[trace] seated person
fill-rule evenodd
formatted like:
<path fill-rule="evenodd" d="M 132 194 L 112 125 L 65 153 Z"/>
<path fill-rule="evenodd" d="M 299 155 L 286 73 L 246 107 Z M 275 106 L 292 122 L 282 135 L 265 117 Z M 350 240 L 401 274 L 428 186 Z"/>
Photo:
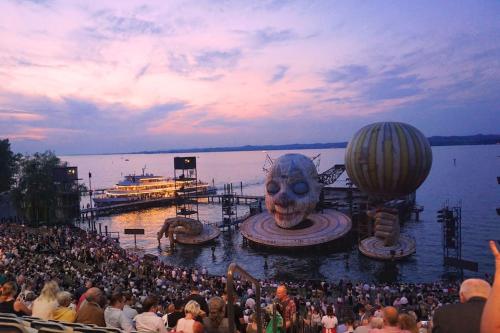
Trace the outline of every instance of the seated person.
<path fill-rule="evenodd" d="M 58 307 L 53 311 L 52 316 L 54 320 L 72 323 L 76 320 L 76 311 L 69 307 L 72 300 L 72 294 L 66 291 L 61 291 L 57 293 L 56 298 L 58 303 Z"/>
<path fill-rule="evenodd" d="M 0 300 L 0 313 L 11 313 L 15 314 L 19 316 L 24 315 L 31 315 L 32 311 L 23 303 L 20 301 L 15 299 L 17 292 L 17 285 L 13 282 L 5 282 L 2 287 L 2 296 Z"/>

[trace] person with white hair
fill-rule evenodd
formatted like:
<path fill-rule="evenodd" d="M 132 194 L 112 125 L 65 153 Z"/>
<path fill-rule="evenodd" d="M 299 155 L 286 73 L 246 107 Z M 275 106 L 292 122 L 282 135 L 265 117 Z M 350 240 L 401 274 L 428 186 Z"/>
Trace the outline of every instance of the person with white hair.
<path fill-rule="evenodd" d="M 73 298 L 72 299 L 72 294 L 66 291 L 59 291 L 56 296 L 56 298 L 58 303 L 58 307 L 53 311 L 52 316 L 53 319 L 59 321 L 67 322 L 71 323 L 75 321 L 76 317 L 76 311 L 69 307 Z"/>
<path fill-rule="evenodd" d="M 209 312 L 207 317 L 203 318 L 203 326 L 206 333 L 229 333 L 229 324 L 228 319 L 224 317 L 225 307 L 225 302 L 221 297 L 215 296 L 210 299 L 208 303 L 209 307 Z"/>
<path fill-rule="evenodd" d="M 372 317 L 370 321 L 370 328 L 373 329 L 382 329 L 384 325 L 384 322 L 382 317 Z"/>
<path fill-rule="evenodd" d="M 434 314 L 432 333 L 445 333 L 480 332 L 480 327 L 481 317 L 485 303 L 491 291 L 491 287 L 489 283 L 481 279 L 467 279 L 461 284 L 459 293 L 460 303 L 446 305 L 436 310 Z"/>
<path fill-rule="evenodd" d="M 53 319 L 53 312 L 58 308 L 57 294 L 59 291 L 59 287 L 56 281 L 50 281 L 46 282 L 43 288 L 39 297 L 34 300 L 32 311 L 32 316 L 45 320 Z"/>
<path fill-rule="evenodd" d="M 184 308 L 185 316 L 184 318 L 179 319 L 175 328 L 175 331 L 179 332 L 190 333 L 194 333 L 195 329 L 196 322 L 196 318 L 199 316 L 202 311 L 200 306 L 195 300 L 191 300 L 187 302 Z"/>
<path fill-rule="evenodd" d="M 254 299 L 252 298 L 248 298 L 245 302 L 245 309 L 249 309 L 253 311 L 255 307 L 256 303 Z"/>

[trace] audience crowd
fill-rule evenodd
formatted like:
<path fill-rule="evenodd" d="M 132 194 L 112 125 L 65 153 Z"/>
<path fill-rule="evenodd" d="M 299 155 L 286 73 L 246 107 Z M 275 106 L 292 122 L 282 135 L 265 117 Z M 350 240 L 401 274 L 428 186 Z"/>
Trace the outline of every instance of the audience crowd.
<path fill-rule="evenodd" d="M 249 282 L 236 279 L 234 289 L 236 300 L 232 322 L 228 319 L 226 277 L 210 275 L 206 267 L 196 268 L 173 267 L 151 256 L 141 256 L 123 250 L 117 242 L 104 236 L 71 227 L 43 228 L 33 229 L 17 225 L 0 224 L 0 312 L 29 315 L 43 319 L 116 327 L 124 331 L 153 332 L 228 332 L 232 323 L 240 333 L 257 331 L 256 304 L 255 290 Z M 347 281 L 284 281 L 262 280 L 261 306 L 264 310 L 262 320 L 266 332 L 294 332 L 299 329 L 313 333 L 374 332 L 430 332 L 434 315 L 438 320 L 432 332 L 453 332 L 446 329 L 447 308 L 474 301 L 474 306 L 463 311 L 475 314 L 478 307 L 482 308 L 489 292 L 489 284 L 481 279 L 461 284 L 453 282 L 379 284 Z"/>

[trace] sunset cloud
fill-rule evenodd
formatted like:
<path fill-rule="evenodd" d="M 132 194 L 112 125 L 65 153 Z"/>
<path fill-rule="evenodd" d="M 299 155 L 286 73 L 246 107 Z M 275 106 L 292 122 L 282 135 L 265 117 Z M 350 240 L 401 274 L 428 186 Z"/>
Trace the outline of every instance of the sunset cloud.
<path fill-rule="evenodd" d="M 19 121 L 23 122 L 30 121 L 38 121 L 44 119 L 44 116 L 39 114 L 21 111 L 22 110 L 9 109 L 11 110 L 0 109 L 0 121 Z"/>
<path fill-rule="evenodd" d="M 16 150 L 31 151 L 53 149 L 60 153 L 126 151 L 218 145 L 273 144 L 296 142 L 327 142 L 348 140 L 359 127 L 373 121 L 396 120 L 411 123 L 428 135 L 454 135 L 497 132 L 500 121 L 498 93 L 500 85 L 500 23 L 495 14 L 500 11 L 500 3 L 489 1 L 464 2 L 458 7 L 454 1 L 425 1 L 396 3 L 351 1 L 347 2 L 274 0 L 254 2 L 133 0 L 100 2 L 49 0 L 13 1 L 0 1 L 0 137 L 10 137 Z"/>

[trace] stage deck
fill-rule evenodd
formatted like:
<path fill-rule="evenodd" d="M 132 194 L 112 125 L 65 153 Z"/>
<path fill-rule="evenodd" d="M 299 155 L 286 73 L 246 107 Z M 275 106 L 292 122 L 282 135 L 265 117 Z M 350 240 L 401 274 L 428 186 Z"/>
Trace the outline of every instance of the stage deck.
<path fill-rule="evenodd" d="M 176 234 L 176 241 L 181 244 L 185 244 L 196 245 L 203 244 L 211 241 L 215 239 L 219 236 L 221 232 L 219 228 L 215 226 L 211 225 L 203 225 L 203 230 L 200 234 L 195 236 L 190 235 Z"/>
<path fill-rule="evenodd" d="M 243 236 L 248 240 L 257 244 L 271 247 L 286 248 L 305 247 L 318 245 L 328 243 L 340 238 L 347 234 L 351 229 L 352 225 L 351 220 L 348 216 L 340 212 L 332 210 L 324 210 L 323 213 L 314 213 L 308 216 L 308 220 L 302 222 L 299 228 L 289 229 L 284 229 L 276 225 L 274 218 L 267 211 L 250 217 L 241 225 L 240 230 Z"/>
<path fill-rule="evenodd" d="M 376 237 L 369 237 L 362 240 L 359 245 L 359 250 L 365 255 L 371 258 L 382 260 L 396 260 L 404 258 L 411 255 L 416 252 L 416 245 L 415 241 L 411 238 L 407 236 L 401 235 L 397 243 L 393 246 L 384 246 L 383 240 Z"/>

